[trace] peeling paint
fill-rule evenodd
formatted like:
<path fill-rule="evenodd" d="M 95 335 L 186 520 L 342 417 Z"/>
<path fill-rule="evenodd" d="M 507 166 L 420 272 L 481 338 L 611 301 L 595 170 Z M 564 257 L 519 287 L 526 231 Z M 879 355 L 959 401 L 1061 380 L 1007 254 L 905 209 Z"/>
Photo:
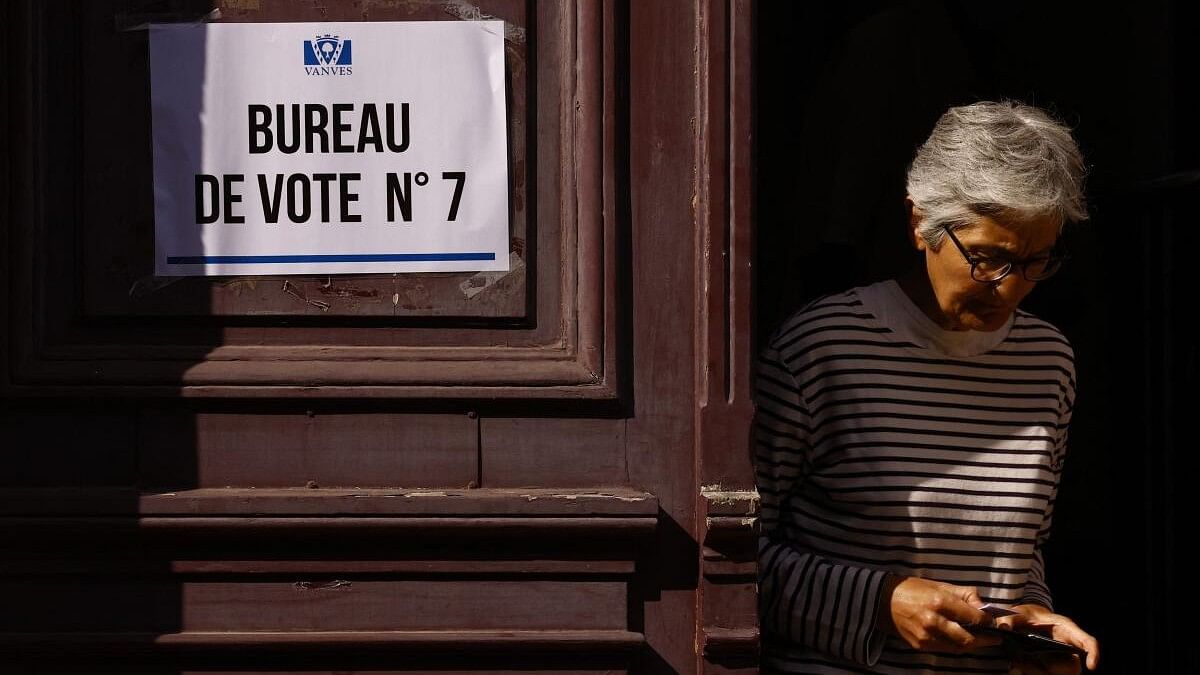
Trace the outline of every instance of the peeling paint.
<path fill-rule="evenodd" d="M 361 16 L 363 20 L 368 20 L 371 10 L 376 9 L 394 10 L 399 9 L 404 11 L 409 14 L 414 14 L 424 7 L 441 0 L 363 0 Z"/>
<path fill-rule="evenodd" d="M 406 301 L 398 306 L 404 309 L 413 310 L 433 309 L 432 297 L 430 292 L 420 281 L 398 280 L 398 284 L 400 284 L 402 291 L 397 294 Z M 409 283 L 413 284 L 410 286 L 405 286 Z"/>
<path fill-rule="evenodd" d="M 327 312 L 330 308 L 330 304 L 319 300 L 309 298 L 296 286 L 289 281 L 285 279 L 282 286 L 282 290 L 286 293 L 308 304 L 318 308 Z"/>
<path fill-rule="evenodd" d="M 444 12 L 461 20 L 473 21 L 500 20 L 496 17 L 485 13 L 477 6 L 465 0 L 447 0 L 441 4 Z M 505 20 L 504 25 L 504 39 L 510 42 L 522 44 L 526 41 L 526 32 L 524 28 L 512 25 Z"/>
<path fill-rule="evenodd" d="M 463 281 L 459 286 L 460 290 L 467 299 L 471 299 L 492 286 L 509 277 L 523 272 L 525 268 L 524 260 L 514 251 L 510 252 L 509 271 L 488 271 L 480 272 Z"/>
<path fill-rule="evenodd" d="M 294 587 L 298 590 L 306 591 L 309 590 L 332 590 L 344 588 L 348 589 L 352 586 L 352 582 L 345 580 L 335 580 L 327 582 L 313 582 L 303 581 L 295 582 Z"/>
<path fill-rule="evenodd" d="M 325 284 L 318 285 L 319 292 L 324 295 L 329 295 L 342 298 L 378 298 L 380 294 L 379 289 L 361 288 L 348 284 L 335 286 L 330 278 Z"/>
<path fill-rule="evenodd" d="M 386 492 L 380 492 L 375 488 L 367 488 L 365 492 L 349 493 L 341 496 L 364 497 L 389 497 L 428 496 L 434 495 L 439 496 L 461 496 L 456 493 L 422 488 L 391 488 L 392 491 Z M 364 490 L 364 488 L 355 486 L 353 490 Z"/>
<path fill-rule="evenodd" d="M 759 499 L 757 493 L 745 491 L 705 491 L 701 495 L 712 501 L 732 503 L 735 502 L 757 502 Z"/>
<path fill-rule="evenodd" d="M 538 495 L 526 493 L 519 495 L 531 503 L 543 498 L 554 499 L 562 499 L 573 501 L 581 497 L 588 498 L 596 498 L 613 499 L 626 502 L 640 502 L 645 501 L 646 497 L 624 497 L 609 493 L 560 493 L 545 495 Z"/>
<path fill-rule="evenodd" d="M 590 498 L 598 498 L 613 499 L 625 502 L 638 502 L 645 501 L 646 497 L 624 497 L 609 493 L 598 493 L 551 494 L 547 496 L 553 498 L 557 498 L 570 500 L 574 500 L 581 497 Z"/>
<path fill-rule="evenodd" d="M 235 296 L 240 297 L 245 290 L 253 291 L 257 289 L 258 279 L 254 278 L 239 278 L 221 283 L 222 287 L 232 290 Z"/>
<path fill-rule="evenodd" d="M 756 490 L 729 490 L 718 484 L 701 486 L 701 495 L 713 504 L 724 506 L 732 506 L 745 505 L 747 515 L 757 512 L 759 497 Z"/>

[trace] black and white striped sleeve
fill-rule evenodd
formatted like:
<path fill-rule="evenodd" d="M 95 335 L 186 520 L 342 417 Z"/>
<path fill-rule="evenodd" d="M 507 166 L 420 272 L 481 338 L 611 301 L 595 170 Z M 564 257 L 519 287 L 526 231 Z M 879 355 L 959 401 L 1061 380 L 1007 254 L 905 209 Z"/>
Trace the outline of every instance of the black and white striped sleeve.
<path fill-rule="evenodd" d="M 758 546 L 760 621 L 763 632 L 836 657 L 873 666 L 882 652 L 883 636 L 874 629 L 880 596 L 888 576 L 885 571 L 844 564 L 821 556 L 788 537 L 782 523 L 786 521 L 790 494 L 806 477 L 810 449 L 808 444 L 812 421 L 799 386 L 778 352 L 770 347 L 761 354 L 756 380 L 755 448 L 756 482 L 761 501 L 760 534 Z"/>
<path fill-rule="evenodd" d="M 1061 406 L 1059 420 L 1052 452 L 1052 467 L 1054 478 L 1054 486 L 1049 496 L 1042 522 L 1037 535 L 1030 569 L 1021 601 L 1022 604 L 1032 603 L 1053 610 L 1052 596 L 1046 580 L 1043 547 L 1050 535 L 1054 508 L 1066 454 L 1068 434 L 1075 397 L 1074 370 L 1073 365 L 1069 367 L 1070 374 Z"/>

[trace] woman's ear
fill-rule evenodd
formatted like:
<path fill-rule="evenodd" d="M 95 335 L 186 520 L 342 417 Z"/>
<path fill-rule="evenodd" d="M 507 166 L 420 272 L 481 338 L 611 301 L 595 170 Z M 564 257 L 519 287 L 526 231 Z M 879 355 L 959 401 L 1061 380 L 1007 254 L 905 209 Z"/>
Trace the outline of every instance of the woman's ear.
<path fill-rule="evenodd" d="M 906 196 L 905 200 L 908 217 L 908 225 L 906 229 L 907 238 L 912 246 L 917 250 L 922 252 L 926 250 L 927 245 L 923 238 L 919 235 L 918 229 L 922 219 L 922 214 L 919 208 L 915 204 L 911 196 Z"/>

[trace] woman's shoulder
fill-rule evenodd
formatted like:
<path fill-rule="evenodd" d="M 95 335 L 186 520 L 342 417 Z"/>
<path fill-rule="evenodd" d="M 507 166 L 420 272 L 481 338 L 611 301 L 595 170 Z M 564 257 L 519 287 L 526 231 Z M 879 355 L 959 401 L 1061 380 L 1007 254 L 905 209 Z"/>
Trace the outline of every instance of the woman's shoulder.
<path fill-rule="evenodd" d="M 1006 341 L 1010 348 L 1016 348 L 1022 351 L 1054 352 L 1060 354 L 1069 361 L 1074 362 L 1074 354 L 1072 345 L 1065 333 L 1052 323 L 1025 310 L 1018 309 L 1015 313 L 1013 323 Z"/>
<path fill-rule="evenodd" d="M 812 337 L 828 331 L 842 331 L 868 325 L 873 317 L 864 307 L 861 299 L 858 294 L 859 288 L 853 288 L 838 292 L 820 296 L 803 305 L 778 324 L 768 340 L 768 345 L 777 349 L 786 348 L 807 337 Z"/>
<path fill-rule="evenodd" d="M 1069 346 L 1070 342 L 1065 333 L 1052 323 L 1028 311 L 1018 308 L 1015 313 L 1011 331 L 1025 337 L 1061 342 Z"/>

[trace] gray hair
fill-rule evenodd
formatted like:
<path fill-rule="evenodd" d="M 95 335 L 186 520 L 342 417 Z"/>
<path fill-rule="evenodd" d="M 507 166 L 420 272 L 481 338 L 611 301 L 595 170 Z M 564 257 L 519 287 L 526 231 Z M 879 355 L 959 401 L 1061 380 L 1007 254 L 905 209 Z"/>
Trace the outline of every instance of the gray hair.
<path fill-rule="evenodd" d="M 919 235 L 934 249 L 938 248 L 944 235 L 943 225 L 954 229 L 970 224 L 980 216 L 1003 216 L 1018 223 L 1045 217 L 1055 218 L 1059 224 L 1088 220 L 1084 191 L 1085 165 L 1069 129 L 1040 109 L 1013 101 L 995 102 L 985 101 L 949 109 L 938 121 L 926 142 L 919 148 L 907 173 L 907 192 L 920 213 Z"/>

